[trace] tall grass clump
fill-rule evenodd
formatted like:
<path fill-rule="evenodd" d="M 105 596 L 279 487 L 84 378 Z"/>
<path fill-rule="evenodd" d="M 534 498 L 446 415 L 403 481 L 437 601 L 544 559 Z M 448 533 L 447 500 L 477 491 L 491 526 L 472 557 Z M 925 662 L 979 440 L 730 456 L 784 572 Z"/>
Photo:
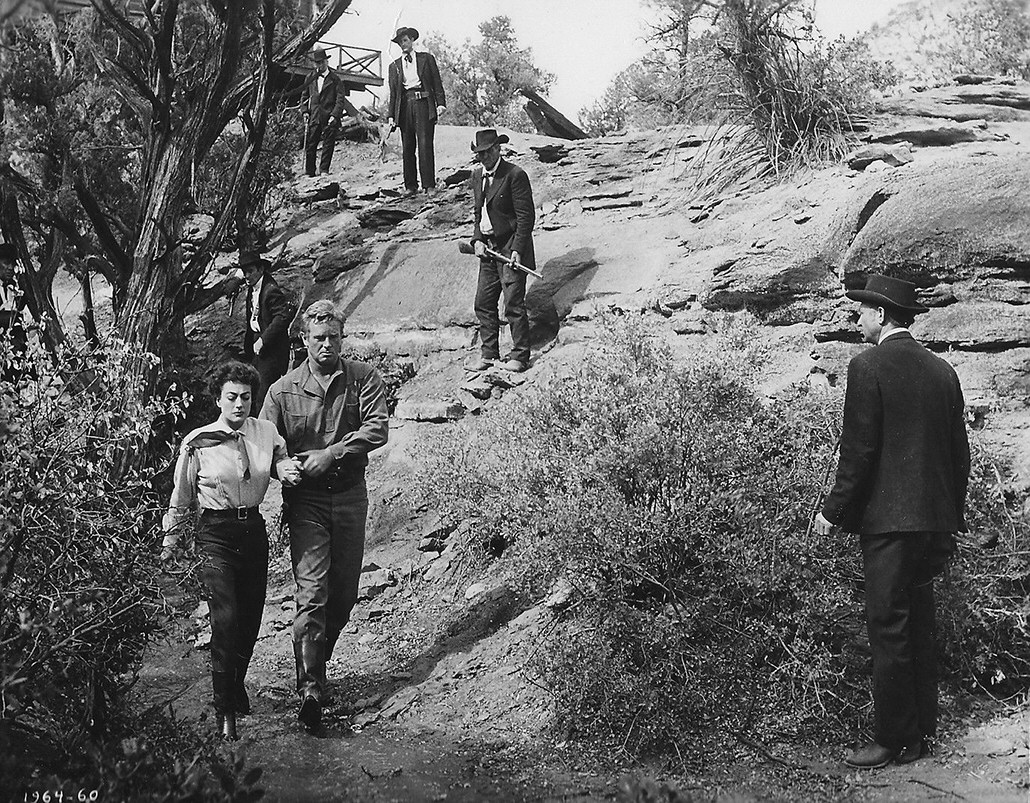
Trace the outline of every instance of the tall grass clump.
<path fill-rule="evenodd" d="M 532 665 L 553 695 L 559 724 L 582 739 L 636 753 L 669 752 L 700 758 L 716 736 L 745 738 L 838 737 L 869 722 L 859 549 L 853 535 L 816 536 L 810 524 L 834 468 L 842 399 L 840 392 L 816 393 L 802 388 L 773 399 L 762 399 L 755 387 L 763 356 L 747 326 L 732 322 L 686 359 L 676 360 L 641 319 L 608 319 L 577 366 L 558 373 L 490 414 L 462 436 L 449 433 L 426 485 L 441 490 L 435 504 L 475 523 L 464 543 L 469 565 L 494 564 L 533 599 L 542 600 L 559 580 L 574 589 L 552 632 L 540 645 Z M 968 609 L 973 601 L 971 584 L 960 575 L 951 579 L 950 602 Z M 996 505 L 982 519 L 997 524 Z"/>
<path fill-rule="evenodd" d="M 773 168 L 788 172 L 809 164 L 840 160 L 855 141 L 856 121 L 870 111 L 875 92 L 896 84 L 897 74 L 892 66 L 873 59 L 861 39 L 827 42 L 815 34 L 811 12 L 801 3 L 789 0 L 726 0 L 722 8 L 722 25 L 726 37 L 718 47 L 736 75 L 737 85 L 730 105 L 748 120 L 762 141 Z"/>
<path fill-rule="evenodd" d="M 100 800 L 245 799 L 256 776 L 238 780 L 242 765 L 218 756 L 211 742 L 159 712 L 135 712 L 125 703 L 149 642 L 157 636 L 171 610 L 163 597 L 158 556 L 158 517 L 162 504 L 153 488 L 154 467 L 167 461 L 167 444 L 156 426 L 181 413 L 183 400 L 146 403 L 127 383 L 132 355 L 117 346 L 79 353 L 68 349 L 55 359 L 34 348 L 25 359 L 15 359 L 6 340 L 0 341 L 0 527 L 0 787 L 19 799 L 47 791 L 96 790 Z"/>

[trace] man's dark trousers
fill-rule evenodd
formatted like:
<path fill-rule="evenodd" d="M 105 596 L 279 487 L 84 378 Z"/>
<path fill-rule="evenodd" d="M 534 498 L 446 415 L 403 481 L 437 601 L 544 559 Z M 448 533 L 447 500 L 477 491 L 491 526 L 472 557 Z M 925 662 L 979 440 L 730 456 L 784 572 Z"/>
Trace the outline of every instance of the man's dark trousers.
<path fill-rule="evenodd" d="M 906 532 L 860 536 L 864 567 L 867 623 L 873 666 L 872 676 L 875 717 L 875 741 L 884 747 L 897 749 L 936 734 L 938 706 L 937 689 L 936 632 L 932 573 L 928 552 L 936 534 L 921 532 Z"/>
<path fill-rule="evenodd" d="M 406 90 L 401 102 L 400 123 L 402 146 L 404 184 L 406 189 L 417 190 L 419 185 L 418 180 L 420 173 L 423 189 L 428 189 L 436 186 L 434 141 L 435 123 L 432 117 L 436 110 L 431 108 L 429 98 L 420 91 Z M 416 147 L 418 152 L 416 169 Z"/>
<path fill-rule="evenodd" d="M 318 168 L 325 173 L 329 171 L 340 127 L 339 120 L 334 120 L 332 124 L 327 124 L 327 119 L 321 115 L 311 115 L 307 131 L 305 162 L 306 175 L 313 177 L 316 173 L 315 169 L 316 155 L 320 140 L 322 140 L 322 150 Z"/>
<path fill-rule="evenodd" d="M 526 363 L 530 360 L 530 337 L 528 317 L 525 300 L 526 294 L 526 273 L 489 257 L 481 260 L 476 297 L 474 306 L 478 321 L 482 356 L 486 359 L 499 359 L 499 331 L 498 302 L 503 289 L 506 315 L 514 346 L 508 358 Z M 501 247 L 492 241 L 488 244 L 492 249 L 502 252 Z"/>

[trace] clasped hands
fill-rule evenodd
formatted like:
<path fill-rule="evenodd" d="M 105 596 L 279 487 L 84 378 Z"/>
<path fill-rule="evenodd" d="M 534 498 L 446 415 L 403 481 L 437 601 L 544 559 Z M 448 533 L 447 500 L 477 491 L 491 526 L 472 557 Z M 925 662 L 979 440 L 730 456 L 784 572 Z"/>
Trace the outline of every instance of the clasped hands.
<path fill-rule="evenodd" d="M 278 471 L 280 481 L 287 486 L 294 486 L 298 484 L 304 475 L 316 478 L 322 476 L 330 470 L 336 461 L 329 449 L 309 449 L 297 453 L 286 464 L 280 463 Z"/>

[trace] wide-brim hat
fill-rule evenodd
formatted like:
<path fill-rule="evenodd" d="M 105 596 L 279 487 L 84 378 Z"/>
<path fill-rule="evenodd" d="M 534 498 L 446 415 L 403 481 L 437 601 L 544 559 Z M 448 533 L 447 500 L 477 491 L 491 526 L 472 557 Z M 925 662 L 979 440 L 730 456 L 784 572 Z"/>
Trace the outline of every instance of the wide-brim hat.
<path fill-rule="evenodd" d="M 875 274 L 867 276 L 865 288 L 847 291 L 846 296 L 853 300 L 915 314 L 926 312 L 927 308 L 916 301 L 915 292 L 916 286 L 912 283 L 901 279 Z"/>
<path fill-rule="evenodd" d="M 504 144 L 510 142 L 509 137 L 505 134 L 498 134 L 495 129 L 484 129 L 476 132 L 475 139 L 471 144 L 471 150 L 477 153 L 485 151 L 497 144 Z"/>
<path fill-rule="evenodd" d="M 419 32 L 417 29 L 410 27 L 402 27 L 397 29 L 395 36 L 390 40 L 394 43 L 399 45 L 401 37 L 407 34 L 414 41 L 418 40 L 419 36 Z"/>
<path fill-rule="evenodd" d="M 242 269 L 256 265 L 266 265 L 270 263 L 262 257 L 261 251 L 254 249 L 245 249 L 240 250 L 237 266 Z"/>

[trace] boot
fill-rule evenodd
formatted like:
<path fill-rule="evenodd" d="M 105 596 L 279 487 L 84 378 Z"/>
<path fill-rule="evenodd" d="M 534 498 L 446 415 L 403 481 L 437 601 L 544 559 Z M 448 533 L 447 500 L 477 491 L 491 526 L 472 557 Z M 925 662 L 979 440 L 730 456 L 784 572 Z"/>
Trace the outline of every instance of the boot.
<path fill-rule="evenodd" d="M 212 682 L 216 728 L 221 736 L 228 741 L 236 741 L 238 737 L 236 726 L 236 717 L 232 702 L 232 683 L 231 674 L 226 672 L 212 672 Z"/>
<path fill-rule="evenodd" d="M 232 696 L 233 709 L 237 715 L 246 715 L 251 713 L 251 705 L 245 688 L 244 681 L 248 669 L 250 658 L 248 657 L 238 656 L 231 692 Z"/>
<path fill-rule="evenodd" d="M 309 732 L 316 732 L 321 726 L 322 705 L 321 694 L 325 684 L 325 646 L 323 641 L 304 637 L 301 641 L 294 643 L 295 658 L 297 669 L 297 688 L 301 701 L 298 718 Z"/>

